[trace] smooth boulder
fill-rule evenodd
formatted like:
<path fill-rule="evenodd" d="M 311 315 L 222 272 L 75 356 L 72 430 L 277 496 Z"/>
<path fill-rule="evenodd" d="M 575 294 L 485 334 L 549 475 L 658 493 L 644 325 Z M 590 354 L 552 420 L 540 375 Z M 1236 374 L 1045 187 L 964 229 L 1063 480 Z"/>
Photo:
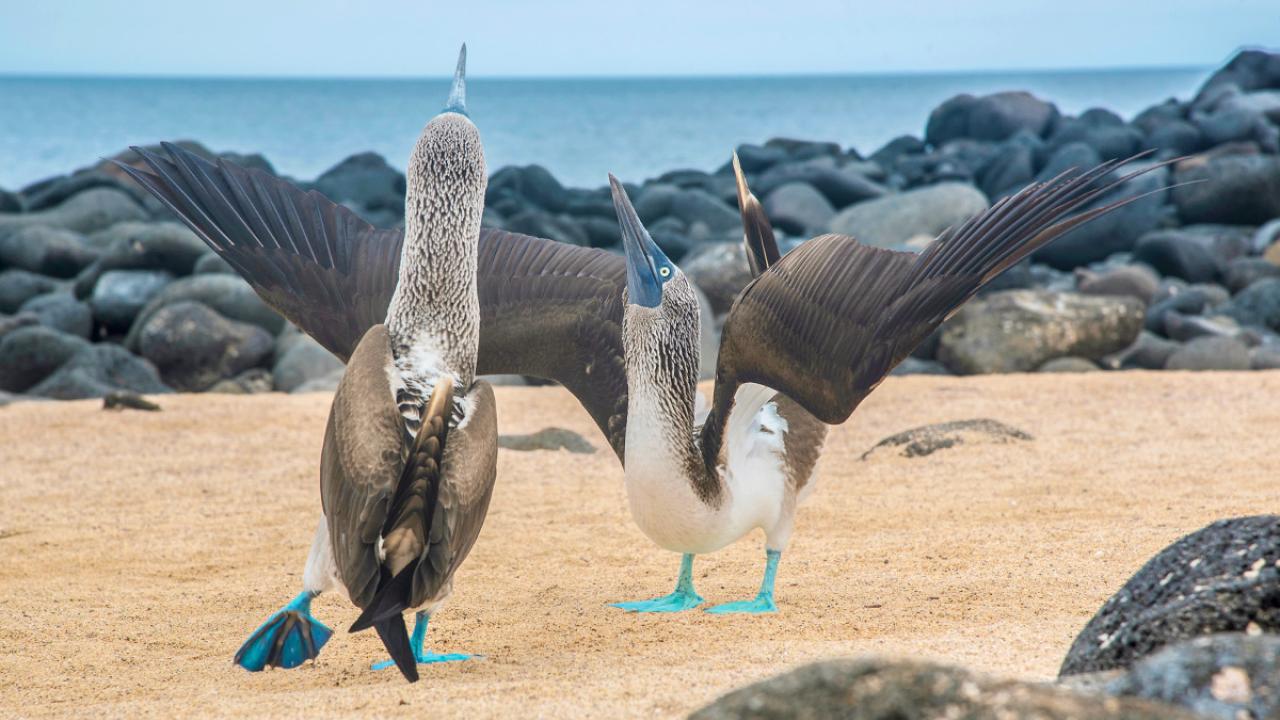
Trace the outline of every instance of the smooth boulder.
<path fill-rule="evenodd" d="M 93 314 L 88 304 L 79 301 L 68 291 L 57 291 L 29 299 L 21 307 L 19 312 L 32 315 L 37 318 L 40 324 L 71 335 L 87 339 L 91 336 L 93 328 Z"/>
<path fill-rule="evenodd" d="M 1181 185 L 1172 188 L 1173 201 L 1184 223 L 1260 224 L 1280 216 L 1280 155 L 1226 155 L 1212 158 L 1196 157 L 1179 164 L 1173 180 Z"/>
<path fill-rule="evenodd" d="M 174 280 L 170 273 L 160 270 L 110 270 L 98 278 L 89 301 L 95 319 L 111 333 L 127 333 L 143 307 Z"/>
<path fill-rule="evenodd" d="M 793 182 L 779 186 L 765 197 L 763 207 L 766 215 L 777 229 L 790 235 L 814 234 L 826 225 L 835 214 L 835 210 L 830 202 L 812 186 L 806 183 Z"/>
<path fill-rule="evenodd" d="M 85 347 L 54 372 L 28 391 L 30 395 L 62 400 L 69 400 L 104 397 L 112 393 L 123 391 L 153 394 L 172 391 L 161 380 L 155 367 L 146 360 L 130 353 L 118 345 L 103 343 Z"/>
<path fill-rule="evenodd" d="M 26 270 L 15 269 L 0 270 L 0 313 L 10 314 L 16 312 L 25 303 L 34 297 L 52 292 L 58 288 L 59 284 L 55 279 L 36 274 Z"/>
<path fill-rule="evenodd" d="M 286 349 L 274 363 L 271 371 L 275 390 L 286 392 L 292 392 L 310 381 L 328 377 L 344 369 L 344 364 L 335 356 L 310 337 L 300 334 L 290 340 Z"/>
<path fill-rule="evenodd" d="M 121 222 L 147 220 L 147 212 L 127 193 L 118 189 L 106 187 L 98 187 L 76 194 L 55 207 L 33 212 L 16 214 L 0 213 L 0 235 L 5 235 L 20 228 L 31 226 L 45 226 L 64 229 L 81 233 L 91 233 Z"/>
<path fill-rule="evenodd" d="M 994 293 L 970 302 L 947 323 L 940 340 L 937 358 L 956 374 L 1028 372 L 1055 358 L 1074 356 L 1096 361 L 1131 345 L 1142 329 L 1145 316 L 1143 303 L 1133 297 L 1091 296 L 1042 290 L 1014 290 Z"/>
<path fill-rule="evenodd" d="M 7 234 L 0 234 L 0 267 L 13 267 L 52 277 L 65 278 L 73 277 L 99 257 L 100 251 L 86 243 L 85 236 L 71 230 L 35 225 L 18 228 Z"/>
<path fill-rule="evenodd" d="M 222 274 L 204 274 L 181 278 L 168 285 L 141 310 L 125 341 L 125 346 L 136 352 L 138 348 L 138 329 L 158 310 L 168 305 L 180 302 L 196 302 L 207 306 L 228 319 L 255 325 L 273 334 L 279 332 L 284 325 L 285 320 L 263 301 L 246 281 L 238 276 Z"/>
<path fill-rule="evenodd" d="M 1251 366 L 1250 352 L 1247 346 L 1236 338 L 1221 336 L 1201 336 L 1191 340 L 1171 354 L 1165 365 L 1165 369 L 1172 370 L 1207 371 L 1211 370 L 1228 371 L 1250 370 Z"/>
<path fill-rule="evenodd" d="M 183 301 L 163 306 L 139 325 L 138 344 L 140 354 L 155 364 L 165 382 L 179 391 L 203 391 L 223 379 L 233 377 L 264 362 L 272 354 L 273 338 L 260 327 L 226 319 L 207 306 L 196 302 Z"/>
<path fill-rule="evenodd" d="M 1052 128 L 1059 115 L 1057 108 L 1051 103 L 1041 100 L 1026 92 L 1015 91 L 997 93 L 980 97 L 964 94 L 953 97 L 932 111 L 927 122 L 925 137 L 926 142 L 936 147 L 949 141 L 964 138 L 993 141 L 1002 141 L 1023 130 L 1037 136 L 1045 136 Z"/>
<path fill-rule="evenodd" d="M 82 350 L 91 347 L 86 340 L 41 325 L 31 325 L 18 328 L 5 334 L 0 340 L 0 390 L 18 393 L 25 392 L 55 371 Z"/>
<path fill-rule="evenodd" d="M 852 236 L 864 244 L 880 247 L 896 247 L 917 236 L 936 236 L 948 227 L 958 224 L 986 210 L 989 204 L 985 195 L 979 190 L 965 183 L 946 182 L 856 204 L 835 215 L 828 224 L 827 231 Z"/>

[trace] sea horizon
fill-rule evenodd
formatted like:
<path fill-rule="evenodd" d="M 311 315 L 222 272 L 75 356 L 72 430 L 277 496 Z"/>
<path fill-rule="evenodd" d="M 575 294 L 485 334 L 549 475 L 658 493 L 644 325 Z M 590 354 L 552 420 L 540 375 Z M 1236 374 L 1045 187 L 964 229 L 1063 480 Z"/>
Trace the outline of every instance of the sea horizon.
<path fill-rule="evenodd" d="M 922 135 L 929 111 L 951 95 L 1026 89 L 1074 115 L 1090 107 L 1104 107 L 1126 118 L 1170 97 L 1187 98 L 1211 72 L 1211 66 L 1155 67 L 769 75 L 469 76 L 468 105 L 485 141 L 490 172 L 506 165 L 542 164 L 568 186 L 598 187 L 610 171 L 629 181 L 640 181 L 679 167 L 711 171 L 723 164 L 735 146 L 781 137 L 834 141 L 867 155 L 899 134 Z M 353 153 L 374 150 L 401 168 L 419 129 L 439 108 L 447 91 L 448 77 L 343 77 L 12 74 L 0 79 L 0 187 L 14 189 L 88 165 L 134 144 L 152 144 L 161 140 L 194 139 L 219 152 L 261 153 L 283 174 L 309 180 Z"/>

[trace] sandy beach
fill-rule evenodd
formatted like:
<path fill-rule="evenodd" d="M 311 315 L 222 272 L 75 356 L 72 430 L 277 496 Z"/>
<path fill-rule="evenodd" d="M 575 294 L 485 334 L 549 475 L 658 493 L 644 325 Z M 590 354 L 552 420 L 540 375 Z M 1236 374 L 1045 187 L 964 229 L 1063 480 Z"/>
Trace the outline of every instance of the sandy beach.
<path fill-rule="evenodd" d="M 599 449 L 595 454 L 502 451 L 491 514 L 448 607 L 431 622 L 430 649 L 478 653 L 483 659 L 424 668 L 422 683 L 407 686 L 396 672 L 368 670 L 384 653 L 374 633 L 346 634 L 357 613 L 343 598 L 321 597 L 313 610 L 336 633 L 314 666 L 250 675 L 229 661 L 246 634 L 297 592 L 319 505 L 317 463 L 329 395 L 157 396 L 163 412 L 103 412 L 100 401 L 18 403 L 0 410 L 0 715 L 121 717 L 226 716 L 313 717 L 679 717 L 737 686 L 819 658 L 868 653 L 937 659 L 1016 679 L 1052 679 L 1073 637 L 1105 599 L 1157 550 L 1217 518 L 1277 511 L 1275 435 L 1280 422 L 1280 373 L 1128 373 L 889 379 L 831 439 L 779 574 L 776 617 L 719 617 L 696 611 L 673 616 L 630 616 L 605 604 L 665 594 L 674 582 L 679 559 L 649 542 L 629 520 L 620 466 L 573 397 L 559 388 L 500 388 L 498 394 L 502 432 L 526 434 L 551 425 L 575 429 Z M 963 445 L 911 460 L 883 450 L 859 460 L 879 439 L 920 424 L 989 417 L 1028 432 L 1033 441 Z M 751 597 L 760 579 L 763 537 L 759 533 L 695 563 L 697 589 L 712 603 Z"/>

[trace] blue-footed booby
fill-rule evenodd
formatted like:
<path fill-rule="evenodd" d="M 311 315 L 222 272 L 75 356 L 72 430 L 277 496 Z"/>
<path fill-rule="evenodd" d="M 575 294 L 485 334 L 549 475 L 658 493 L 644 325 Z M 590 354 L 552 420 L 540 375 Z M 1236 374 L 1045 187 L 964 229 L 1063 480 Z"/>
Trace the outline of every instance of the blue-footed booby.
<path fill-rule="evenodd" d="M 627 295 L 621 331 L 629 392 L 624 457 L 626 492 L 633 517 L 643 532 L 661 547 L 683 554 L 675 591 L 651 600 L 615 604 L 635 612 L 672 612 L 690 609 L 704 602 L 693 586 L 692 565 L 695 554 L 714 552 L 758 528 L 765 532 L 766 568 L 756 597 L 707 608 L 712 613 L 775 613 L 774 584 L 779 561 L 793 531 L 797 505 L 813 487 L 812 476 L 829 425 L 842 424 L 898 363 L 985 284 L 1060 234 L 1133 199 L 1080 212 L 1081 208 L 1130 176 L 1100 184 L 1120 163 L 1108 163 L 1087 172 L 1070 171 L 1000 201 L 978 216 L 945 231 L 920 254 L 864 246 L 850 236 L 828 234 L 810 240 L 780 258 L 770 225 L 734 157 L 747 256 L 755 278 L 739 293 L 724 322 L 710 410 L 702 419 L 696 416 L 699 321 L 696 298 L 688 281 L 649 236 L 620 182 L 609 175 L 627 262 Z"/>
<path fill-rule="evenodd" d="M 1085 209 L 1132 174 L 1107 181 L 1126 161 L 1113 161 L 1086 172 L 1072 170 L 1000 201 L 982 214 L 944 232 L 920 255 L 868 247 L 845 235 L 820 235 L 781 258 L 767 220 L 738 173 L 746 247 L 756 278 L 740 293 L 725 323 L 710 415 L 694 414 L 694 386 L 698 361 L 696 305 L 687 280 L 651 240 L 616 182 L 614 187 L 626 256 L 488 228 L 479 230 L 477 269 L 480 323 L 476 374 L 524 374 L 557 381 L 576 396 L 606 437 L 624 467 L 629 501 L 638 522 L 660 545 L 683 554 L 676 593 L 656 600 L 623 605 L 629 610 L 672 611 L 701 605 L 692 584 L 692 556 L 725 546 L 759 526 L 766 531 L 766 569 L 761 593 L 754 600 L 717 607 L 718 612 L 774 610 L 773 579 L 794 520 L 795 505 L 808 491 L 827 425 L 841 423 L 912 349 L 996 275 L 1071 228 L 1138 198 Z M 164 156 L 144 155 L 149 168 L 133 174 L 251 284 L 267 303 L 346 362 L 365 333 L 386 316 L 399 271 L 404 231 L 375 228 L 347 209 L 267 173 L 222 160 L 211 162 L 168 144 Z"/>
<path fill-rule="evenodd" d="M 408 163 L 404 240 L 379 256 L 386 263 L 391 252 L 399 259 L 396 273 L 367 276 L 365 284 L 328 300 L 355 311 L 367 323 L 347 339 L 356 341 L 348 354 L 346 371 L 335 393 L 325 432 L 320 469 L 322 513 L 304 572 L 302 593 L 258 628 L 235 654 L 235 663 L 254 671 L 270 666 L 291 668 L 315 657 L 332 633 L 310 613 L 311 599 L 328 590 L 344 593 L 362 612 L 350 630 L 374 628 L 393 659 L 374 668 L 396 665 L 410 682 L 418 680 L 418 663 L 466 659 L 466 654 L 431 654 L 422 648 L 429 619 L 451 593 L 454 573 L 476 540 L 487 511 L 496 474 L 496 411 L 491 387 L 475 378 L 481 324 L 476 271 L 481 216 L 488 176 L 480 137 L 465 108 L 465 49 L 463 45 L 447 105 L 422 131 Z M 268 253 L 272 247 L 305 248 L 330 271 L 352 261 L 330 242 L 348 232 L 367 233 L 343 214 L 308 197 L 279 191 L 244 173 L 219 174 L 208 163 L 166 147 L 171 159 L 143 154 L 152 171 L 125 169 L 182 217 L 201 213 L 202 206 L 235 228 L 204 237 L 222 247 Z M 254 210 L 231 219 L 215 203 L 251 196 Z M 285 284 L 308 283 L 308 270 L 293 265 L 276 276 Z M 418 610 L 413 637 L 408 635 L 402 612 Z M 325 323 L 342 323 L 330 307 L 316 306 Z M 375 295 L 389 291 L 390 300 L 382 303 Z"/>

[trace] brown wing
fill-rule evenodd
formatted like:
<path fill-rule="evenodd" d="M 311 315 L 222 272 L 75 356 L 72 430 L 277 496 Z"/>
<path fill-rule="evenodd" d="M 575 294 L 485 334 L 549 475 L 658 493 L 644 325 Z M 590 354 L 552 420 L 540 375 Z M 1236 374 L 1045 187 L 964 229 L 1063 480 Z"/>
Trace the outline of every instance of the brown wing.
<path fill-rule="evenodd" d="M 899 361 L 993 277 L 1068 230 L 1136 198 L 1072 214 L 1131 175 L 1107 184 L 1100 181 L 1121 163 L 1111 162 L 1084 173 L 1070 172 L 1006 198 L 960 226 L 948 229 L 920 255 L 864 246 L 849 236 L 826 235 L 810 240 L 788 254 L 745 288 L 731 309 L 723 330 L 712 411 L 704 428 L 702 449 L 709 466 L 715 463 L 736 387 L 746 382 L 763 384 L 787 395 L 827 424 L 841 424 Z"/>
<path fill-rule="evenodd" d="M 449 431 L 440 466 L 440 481 L 434 495 L 426 547 L 414 577 L 409 606 L 417 607 L 438 596 L 468 554 L 480 531 L 486 515 L 496 476 L 497 440 L 496 406 L 492 389 L 486 382 L 475 382 L 464 403 L 469 407 L 465 422 Z"/>
<path fill-rule="evenodd" d="M 374 325 L 356 348 L 335 394 L 327 425 L 321 461 L 321 496 L 336 566 L 354 604 L 364 608 L 373 598 L 378 586 L 381 570 L 377 549 L 397 486 L 406 465 L 406 446 L 403 419 L 391 390 L 387 369 L 392 363 L 390 340 L 384 325 Z"/>
<path fill-rule="evenodd" d="M 219 255 L 227 260 L 270 305 L 344 361 L 371 326 L 384 321 L 397 280 L 403 231 L 376 229 L 350 210 L 260 170 L 243 168 L 221 159 L 211 162 L 166 142 L 167 158 L 136 148 L 150 169 L 120 166 L 175 213 Z M 482 316 L 478 371 L 485 374 L 511 373 L 541 377 L 561 383 L 577 396 L 621 458 L 625 434 L 626 378 L 622 363 L 621 323 L 626 261 L 610 253 L 492 229 L 482 229 L 479 241 L 478 281 Z"/>

